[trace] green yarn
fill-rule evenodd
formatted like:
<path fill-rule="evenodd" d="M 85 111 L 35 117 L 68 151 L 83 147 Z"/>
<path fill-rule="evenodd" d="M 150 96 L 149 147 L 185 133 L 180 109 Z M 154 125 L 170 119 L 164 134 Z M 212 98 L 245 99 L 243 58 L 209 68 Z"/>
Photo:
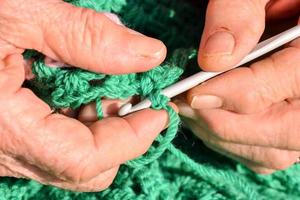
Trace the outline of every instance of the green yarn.
<path fill-rule="evenodd" d="M 151 98 L 153 109 L 165 109 L 169 114 L 170 121 L 168 129 L 159 135 L 146 154 L 121 166 L 120 170 L 113 184 L 105 191 L 94 193 L 79 193 L 62 190 L 52 186 L 44 186 L 36 182 L 18 179 L 4 178 L 0 181 L 0 200 L 15 199 L 40 199 L 69 200 L 74 199 L 85 200 L 108 199 L 189 199 L 219 200 L 228 199 L 298 199 L 300 195 L 300 177 L 297 173 L 300 169 L 300 165 L 294 165 L 290 169 L 267 176 L 258 175 L 251 172 L 243 166 L 215 153 L 208 149 L 186 129 L 182 127 L 178 130 L 180 122 L 179 116 L 168 105 L 169 99 L 160 94 L 160 90 L 177 81 L 185 73 L 192 73 L 197 70 L 196 61 L 198 41 L 203 21 L 203 12 L 192 7 L 183 1 L 173 0 L 65 0 L 75 5 L 94 9 L 98 11 L 114 12 L 121 16 L 122 21 L 128 26 L 144 33 L 163 40 L 168 47 L 169 53 L 167 61 L 149 72 L 114 76 L 102 74 L 97 74 L 74 68 L 49 68 L 44 64 L 42 55 L 33 51 L 27 51 L 23 56 L 27 58 L 35 58 L 32 68 L 36 78 L 27 84 L 40 97 L 55 109 L 71 107 L 76 108 L 91 102 L 96 102 L 96 108 L 99 120 L 103 118 L 101 98 L 122 99 L 137 95 L 143 98 Z"/>

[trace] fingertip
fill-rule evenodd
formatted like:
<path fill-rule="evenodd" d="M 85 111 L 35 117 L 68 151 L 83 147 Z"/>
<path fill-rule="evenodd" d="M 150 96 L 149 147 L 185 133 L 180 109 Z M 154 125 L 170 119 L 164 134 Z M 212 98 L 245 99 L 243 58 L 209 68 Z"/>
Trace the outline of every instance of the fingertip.
<path fill-rule="evenodd" d="M 96 72 L 97 71 L 103 72 L 107 74 L 118 74 L 135 73 L 144 72 L 149 70 L 159 65 L 163 62 L 166 57 L 167 53 L 167 49 L 164 43 L 157 39 L 146 36 L 133 30 L 129 29 L 125 27 L 118 26 L 119 33 L 114 32 L 106 36 L 106 40 L 110 41 L 107 48 L 103 53 L 102 58 L 102 64 L 93 66 L 97 68 Z M 111 59 L 111 56 L 114 56 L 114 59 Z"/>
<path fill-rule="evenodd" d="M 196 114 L 195 112 L 187 102 L 180 100 L 179 100 L 175 102 L 177 107 L 178 107 L 178 110 L 180 115 L 185 117 L 188 118 L 192 119 L 196 119 Z"/>
<path fill-rule="evenodd" d="M 162 63 L 166 57 L 167 52 L 167 48 L 163 42 L 157 39 L 153 38 L 143 35 L 139 34 L 131 33 L 130 39 L 128 41 L 128 46 L 129 51 L 133 58 L 131 61 L 133 62 L 132 65 L 135 71 L 140 72 L 147 71 L 152 68 Z"/>
<path fill-rule="evenodd" d="M 202 37 L 198 57 L 198 63 L 204 71 L 224 71 L 232 68 L 242 60 L 255 46 L 264 30 L 265 18 L 265 2 L 251 1 L 237 1 L 225 0 L 223 1 L 210 1 L 207 9 L 205 26 Z"/>
<path fill-rule="evenodd" d="M 176 103 L 174 102 L 175 103 L 171 102 L 169 104 L 173 110 L 177 113 L 179 113 L 179 109 Z"/>
<path fill-rule="evenodd" d="M 134 128 L 136 133 L 142 138 L 146 138 L 152 141 L 157 135 L 167 127 L 169 122 L 169 118 L 168 113 L 164 110 L 159 110 L 159 111 L 151 109 L 147 109 L 140 111 L 127 116 L 123 119 L 126 119 L 130 125 Z"/>
<path fill-rule="evenodd" d="M 206 39 L 203 37 L 200 47 L 198 57 L 198 62 L 202 70 L 206 71 L 210 71 L 214 72 L 227 70 L 233 67 L 239 61 L 239 57 L 236 51 L 237 41 L 234 34 L 228 30 L 222 29 L 217 31 L 212 34 Z"/>

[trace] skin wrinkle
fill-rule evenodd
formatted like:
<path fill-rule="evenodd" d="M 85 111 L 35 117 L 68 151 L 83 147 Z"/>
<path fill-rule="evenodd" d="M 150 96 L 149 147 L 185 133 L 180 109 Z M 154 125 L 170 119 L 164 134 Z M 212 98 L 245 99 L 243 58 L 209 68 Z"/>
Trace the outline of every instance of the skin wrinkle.
<path fill-rule="evenodd" d="M 82 167 L 78 167 L 79 171 L 79 173 L 76 173 L 78 177 L 74 178 L 73 180 L 75 180 L 79 182 L 77 183 L 82 183 L 86 181 L 89 181 L 92 177 L 89 176 L 90 173 L 88 173 L 92 170 L 88 170 L 90 166 L 89 165 L 94 162 L 91 162 L 91 159 L 92 160 L 90 155 L 92 154 L 88 154 L 88 157 L 87 158 L 83 156 L 82 156 L 81 160 L 78 161 L 78 166 L 84 166 Z M 87 162 L 88 159 L 90 162 Z M 103 173 L 102 171 L 101 173 Z M 104 172 L 105 174 L 105 171 Z M 89 175 L 86 175 L 87 174 Z"/>
<path fill-rule="evenodd" d="M 293 94 L 291 93 L 290 95 L 286 87 L 283 88 L 283 85 L 293 85 L 288 83 L 290 79 L 290 77 L 288 77 L 288 73 L 287 73 L 283 73 L 283 76 L 278 74 L 278 73 L 275 72 L 279 71 L 282 67 L 282 66 L 278 64 L 277 60 L 274 54 L 269 57 L 271 64 L 270 66 L 272 67 L 274 73 L 274 77 L 278 77 L 277 78 L 278 87 L 275 87 L 274 85 L 273 90 L 275 91 L 273 95 L 275 97 L 277 96 L 278 98 L 273 99 L 276 101 L 273 103 L 277 103 L 282 101 L 286 99 L 285 97 L 283 97 L 282 93 L 285 93 L 288 99 L 290 96 L 291 98 Z M 284 80 L 288 80 L 288 82 L 284 82 Z M 277 94 L 275 90 L 277 89 L 278 88 Z M 286 77 L 284 77 L 285 74 L 286 74 Z M 270 83 L 269 85 L 271 85 Z M 290 88 L 289 86 L 288 88 Z"/>
<path fill-rule="evenodd" d="M 48 166 L 44 165 L 44 163 L 39 161 L 38 159 L 32 158 L 32 163 L 39 163 L 37 164 L 41 165 L 41 169 L 47 171 L 53 171 L 52 174 L 58 177 L 60 177 L 59 174 L 60 176 L 59 170 L 57 173 L 51 169 L 54 169 L 57 164 L 58 166 L 58 162 L 54 162 L 53 160 L 47 159 L 48 161 Z M 50 141 L 51 137 L 43 127 L 47 127 L 47 125 L 43 125 L 45 126 L 37 126 L 34 128 L 39 128 L 39 131 L 40 129 L 43 136 L 42 144 L 41 141 L 42 140 L 37 141 L 37 143 L 41 143 L 40 145 L 43 146 L 48 146 Z M 55 144 L 56 148 L 60 149 L 64 149 L 63 146 L 63 140 L 60 146 L 56 142 Z M 42 153 L 41 154 L 45 156 L 51 154 L 51 153 L 45 151 Z M 43 120 L 45 123 L 45 119 L 47 118 L 46 116 L 45 118 L 41 120 L 41 121 Z M 33 151 L 29 149 L 28 151 L 31 152 Z M 59 166 L 64 166 L 64 164 L 63 164 Z M 61 177 L 61 179 L 64 179 L 64 177 Z M 25 158 L 28 160 L 29 160 L 29 158 Z M 38 127 L 42 127 L 41 129 Z M 47 115 L 50 116 L 50 115 L 51 114 Z M 49 164 L 52 163 L 54 164 Z M 34 130 L 33 128 L 32 130 Z"/>
<path fill-rule="evenodd" d="M 69 16 L 70 16 L 72 23 L 68 24 L 70 26 L 69 27 L 64 30 L 60 30 L 63 32 L 64 32 L 62 35 L 66 35 L 66 40 L 68 45 L 64 45 L 67 47 L 68 56 L 68 60 L 76 60 L 77 58 L 73 56 L 73 58 L 70 53 L 72 50 L 74 43 L 75 40 L 80 41 L 80 43 L 79 42 L 75 44 L 81 44 L 81 45 L 85 46 L 86 44 L 86 38 L 83 37 L 83 34 L 78 32 L 78 27 L 86 28 L 85 26 L 88 20 L 89 12 L 90 14 L 89 10 L 82 8 L 73 12 L 76 12 L 76 15 L 70 12 Z M 69 34 L 66 33 L 65 32 L 65 30 L 71 30 L 71 33 Z M 76 46 L 75 50 L 76 49 L 80 49 L 82 47 Z M 77 21 L 81 21 L 80 25 Z M 91 69 L 87 68 L 85 69 L 89 70 Z M 81 35 L 80 36 L 80 37 L 77 36 Z M 83 24 L 81 24 L 82 23 L 83 21 Z M 82 30 L 85 31 L 87 30 Z"/>
<path fill-rule="evenodd" d="M 93 21 L 94 17 L 96 17 L 96 15 L 94 13 L 90 12 L 87 16 L 85 20 L 83 20 L 84 22 L 83 29 L 83 33 L 81 33 L 83 36 L 79 38 L 85 39 L 81 41 L 81 43 L 86 45 L 83 45 L 87 47 L 87 49 L 92 49 L 92 52 L 96 52 L 95 51 L 93 47 L 93 44 L 96 44 L 94 40 L 95 39 L 94 34 L 90 34 L 93 33 L 93 28 L 95 23 Z M 83 14 L 81 14 L 81 19 L 84 19 Z M 103 28 L 104 27 L 100 26 L 99 30 L 102 30 Z M 76 33 L 75 29 L 74 32 L 75 33 Z M 99 24 L 101 24 L 100 22 Z"/>
<path fill-rule="evenodd" d="M 268 109 L 274 103 L 278 102 L 274 97 L 278 96 L 275 91 L 278 87 L 271 87 L 266 77 L 263 77 L 263 74 L 260 72 L 263 62 L 265 62 L 266 67 L 267 67 L 272 70 L 268 73 L 274 75 L 275 75 L 275 65 L 273 68 L 273 64 L 275 64 L 275 62 L 271 56 L 264 61 L 254 64 L 249 68 L 251 73 L 252 73 L 257 86 L 260 90 L 255 90 L 256 92 L 256 96 L 255 101 L 248 101 L 251 105 L 251 102 L 260 102 L 260 106 L 256 106 L 261 109 L 257 111 L 261 111 Z M 252 110 L 253 111 L 249 111 L 249 113 L 256 112 L 255 110 Z M 270 65 L 268 62 L 269 60 L 271 63 Z M 254 108 L 255 109 L 255 105 Z"/>
<path fill-rule="evenodd" d="M 68 43 L 69 39 L 68 39 L 71 34 L 65 34 L 65 30 L 68 30 L 73 28 L 68 27 L 73 23 L 63 23 L 66 25 L 62 26 L 61 19 L 65 19 L 71 21 L 73 21 L 71 17 L 71 16 L 75 16 L 75 14 L 69 14 L 68 11 L 63 10 L 59 4 L 54 5 L 56 6 L 51 5 L 51 9 L 56 10 L 62 10 L 62 12 L 49 13 L 48 19 L 51 19 L 51 23 L 49 24 L 49 20 L 47 20 L 43 21 L 42 31 L 43 30 L 44 30 L 43 37 L 44 35 L 44 39 L 39 41 L 44 41 L 43 49 L 42 47 L 41 52 L 47 52 L 51 51 L 51 53 L 54 53 L 55 58 L 52 58 L 60 61 L 65 59 L 63 59 L 64 56 L 66 61 L 67 60 L 68 61 L 72 59 L 70 54 L 70 50 L 68 48 L 67 50 L 62 48 L 64 45 L 64 47 L 68 47 L 67 43 Z M 55 34 L 55 36 L 56 42 L 52 42 L 53 38 L 48 36 L 53 35 L 51 34 Z M 50 24 L 54 28 L 49 28 Z M 63 53 L 63 57 L 61 56 L 60 57 L 62 51 Z M 59 44 L 58 46 L 56 45 Z"/>
<path fill-rule="evenodd" d="M 0 163 L 3 164 L 12 171 L 16 171 L 17 173 L 22 175 L 22 176 L 26 177 L 25 173 L 24 175 L 23 165 L 20 161 L 15 158 L 4 154 L 0 154 L 0 160 L 3 160 Z M 31 171 L 30 170 L 29 168 L 27 169 L 27 168 L 25 169 Z"/>
<path fill-rule="evenodd" d="M 216 151 L 225 156 L 227 156 L 233 159 L 246 165 L 253 166 L 253 161 L 244 158 L 235 154 L 233 154 L 223 149 L 218 148 L 218 143 L 216 142 L 220 140 L 219 139 L 213 140 L 209 140 L 213 138 L 211 137 L 206 137 L 207 141 L 205 139 L 204 141 L 205 145 L 210 148 Z M 265 170 L 261 170 L 265 168 L 259 167 L 257 167 L 258 165 L 258 163 L 254 161 L 256 164 L 254 165 L 256 170 L 255 171 L 259 173 L 266 173 Z M 268 174 L 273 172 L 275 170 L 270 170 L 269 168 L 268 173 Z M 199 133 L 199 131 L 195 131 L 195 133 Z M 225 143 L 223 142 L 219 141 L 222 143 Z M 203 134 L 203 131 L 202 132 Z"/>
<path fill-rule="evenodd" d="M 290 112 L 286 112 L 282 115 L 286 117 L 282 117 L 283 120 L 281 120 L 281 134 L 281 138 L 279 138 L 279 140 L 277 144 L 279 144 L 283 143 L 282 146 L 283 149 L 289 149 L 289 147 L 297 146 L 300 144 L 299 142 L 295 142 L 294 137 L 295 135 L 299 135 L 298 129 L 299 131 L 300 129 L 300 125 L 296 126 L 300 123 L 296 120 L 298 119 L 297 114 L 299 113 L 300 109 L 299 107 L 297 108 L 292 107 L 292 104 L 289 109 L 294 111 Z M 300 148 L 294 148 L 294 150 L 300 150 Z"/>
<path fill-rule="evenodd" d="M 51 182 L 57 178 L 52 175 L 54 175 L 52 171 L 50 170 L 45 170 L 41 168 L 34 163 L 35 164 L 30 163 L 26 160 L 22 158 L 16 158 L 16 164 L 17 162 L 19 166 L 18 170 L 17 168 L 18 173 L 22 173 L 22 175 L 29 178 L 33 175 L 36 179 L 40 179 L 43 182 L 48 183 L 46 182 Z M 25 170 L 22 169 L 27 169 Z"/>
<path fill-rule="evenodd" d="M 281 93 L 280 91 L 279 94 L 285 93 L 286 95 L 285 94 L 286 98 L 281 95 L 282 97 L 277 102 L 282 101 L 285 99 L 295 97 L 299 95 L 295 94 L 300 92 L 293 92 L 294 85 L 296 85 L 292 83 L 298 79 L 291 79 L 295 74 L 294 66 L 290 66 L 291 70 L 281 73 L 279 77 L 277 79 L 279 83 L 281 82 L 282 83 L 278 85 L 281 89 Z M 275 70 L 273 71 L 279 71 L 282 66 L 283 65 L 278 64 L 277 60 L 275 56 L 276 54 L 275 55 L 271 55 L 270 58 L 273 64 L 273 65 L 270 66 L 274 66 Z M 290 51 L 288 52 L 291 53 L 290 48 L 287 48 L 283 50 L 281 51 L 284 52 Z M 284 86 L 282 85 L 287 85 L 290 87 L 286 87 L 282 88 Z M 288 88 L 292 89 L 290 90 L 286 89 Z M 279 75 L 277 72 L 276 75 Z M 286 91 L 290 91 L 290 93 L 288 92 Z M 285 81 L 287 82 L 282 82 Z M 291 81 L 292 80 L 294 81 Z"/>
<path fill-rule="evenodd" d="M 291 160 L 290 158 L 289 161 L 290 162 L 282 161 L 281 157 L 277 154 L 274 155 L 269 153 L 262 157 L 265 157 L 265 161 L 262 163 L 261 161 L 259 162 L 255 161 L 257 156 L 258 155 L 265 152 L 260 152 L 258 148 L 253 146 L 249 145 L 247 149 L 240 148 L 238 153 L 237 151 L 233 154 L 221 148 L 219 148 L 219 146 L 230 145 L 230 143 L 226 142 L 222 142 L 217 140 L 218 141 L 209 141 L 208 140 L 207 145 L 213 149 L 217 150 L 219 152 L 227 152 L 221 154 L 229 156 L 232 155 L 231 157 L 234 158 L 243 159 L 243 155 L 247 155 L 248 153 L 247 159 L 249 162 L 253 162 L 257 164 L 267 164 L 265 167 L 270 167 L 274 169 L 281 170 L 287 168 L 287 164 L 288 166 L 294 162 L 294 156 Z M 237 156 L 241 154 L 242 157 Z M 223 143 L 224 145 L 221 144 Z"/>
<path fill-rule="evenodd" d="M 12 170 L 5 166 L 0 164 L 0 169 L 1 167 L 0 172 L 0 177 L 6 176 L 8 176 L 4 174 L 9 174 L 11 176 L 18 178 L 26 178 L 24 177 L 20 174 L 16 172 L 12 171 Z"/>
<path fill-rule="evenodd" d="M 57 166 L 63 166 L 70 162 L 66 162 L 66 160 L 62 161 L 64 160 L 60 159 L 61 160 L 63 164 L 61 165 L 57 165 L 57 162 L 53 162 L 54 161 L 49 162 L 50 159 L 49 158 L 47 159 L 48 161 L 47 165 L 39 160 L 40 159 L 33 158 L 32 163 L 38 164 L 38 166 L 42 166 L 42 169 L 46 171 L 52 171 L 52 174 L 58 177 L 59 174 L 60 173 L 55 171 Z M 48 125 L 40 125 L 41 128 L 45 127 L 44 130 L 41 131 L 46 133 L 44 134 L 41 135 L 45 135 L 49 134 L 47 132 L 49 131 L 45 131 Z M 51 155 L 54 153 L 49 152 L 45 152 L 41 154 L 44 156 Z M 44 138 L 45 144 L 50 142 L 49 141 L 47 138 Z M 32 148 L 27 151 L 32 152 L 33 152 L 32 149 L 35 149 L 35 146 L 32 147 Z M 42 121 L 45 123 L 47 122 L 47 117 Z M 54 145 L 56 145 L 56 149 L 64 149 L 66 148 L 61 148 L 57 147 L 57 144 Z M 29 160 L 30 157 L 26 157 L 26 160 Z M 52 162 L 53 163 L 52 165 L 48 165 Z M 48 117 L 51 116 L 50 113 Z M 37 143 L 38 143 L 41 141 L 39 140 Z M 39 144 L 43 146 L 45 145 L 41 144 Z M 30 144 L 26 145 L 29 146 L 30 146 Z M 37 153 L 33 153 L 33 154 L 37 154 L 38 155 Z M 62 147 L 64 146 L 60 145 L 58 146 L 62 146 Z M 61 153 L 63 152 L 58 151 Z M 64 178 L 62 177 L 61 177 L 62 179 Z M 54 171 L 52 170 L 55 169 Z M 46 148 L 45 150 L 47 150 Z"/>
<path fill-rule="evenodd" d="M 69 166 L 69 168 L 74 169 L 76 166 L 77 170 L 76 169 L 75 173 L 71 179 L 77 183 L 81 183 L 86 182 L 92 179 L 94 177 L 90 175 L 92 170 L 91 165 L 93 162 L 94 158 L 92 158 L 92 155 L 98 155 L 96 154 L 89 153 L 87 152 L 85 156 L 81 156 L 81 158 L 77 161 L 78 163 L 73 166 Z M 101 170 L 100 169 L 98 173 L 105 173 L 105 172 L 110 170 L 112 168 L 107 168 L 107 170 L 105 169 Z M 68 167 L 67 169 L 64 171 L 68 171 Z M 103 161 L 105 162 L 104 158 Z"/>
<path fill-rule="evenodd" d="M 103 54 L 104 55 L 101 60 L 100 58 L 99 66 L 103 66 L 102 69 L 104 73 L 106 73 L 105 69 L 107 68 L 104 66 L 110 66 L 108 65 L 107 65 L 105 57 L 106 57 L 107 53 L 108 45 L 106 44 L 106 40 L 104 36 L 105 30 L 105 24 L 104 24 L 106 19 L 103 17 L 104 22 L 98 23 L 96 23 L 98 27 L 96 34 L 91 34 L 91 46 L 92 52 L 98 52 L 95 50 L 97 46 Z M 92 30 L 91 24 L 89 24 L 90 30 Z M 92 19 L 90 19 L 89 23 L 91 23 Z M 96 13 L 93 13 L 93 15 L 96 15 Z M 92 25 L 93 26 L 94 22 Z M 101 32 L 98 32 L 99 31 Z M 99 42 L 100 41 L 102 42 Z"/>
<path fill-rule="evenodd" d="M 291 87 L 292 91 L 292 93 L 291 98 L 295 98 L 300 97 L 300 73 L 299 66 L 293 66 L 293 72 L 291 76 L 294 83 L 292 83 L 290 84 L 294 87 Z M 297 47 L 299 46 L 293 46 L 288 48 L 288 49 L 294 50 L 299 54 L 298 56 L 300 57 L 300 48 Z M 287 80 L 289 80 L 288 78 L 290 77 L 288 77 Z"/>

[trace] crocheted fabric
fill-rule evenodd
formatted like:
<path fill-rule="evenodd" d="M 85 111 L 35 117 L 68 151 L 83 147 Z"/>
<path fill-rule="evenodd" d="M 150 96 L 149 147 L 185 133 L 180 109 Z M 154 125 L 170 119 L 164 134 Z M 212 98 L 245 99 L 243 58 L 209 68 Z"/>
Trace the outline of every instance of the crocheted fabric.
<path fill-rule="evenodd" d="M 149 97 L 152 101 L 154 109 L 167 109 L 170 119 L 170 127 L 159 136 L 146 154 L 121 166 L 120 170 L 112 186 L 103 192 L 91 193 L 79 193 L 62 190 L 51 186 L 44 186 L 34 181 L 29 181 L 20 179 L 4 178 L 0 179 L 0 199 L 45 199 L 62 200 L 80 199 L 84 200 L 109 199 L 203 199 L 211 200 L 232 199 L 296 199 L 300 197 L 300 177 L 297 173 L 300 165 L 294 165 L 290 169 L 267 176 L 258 175 L 251 172 L 243 166 L 215 153 L 208 149 L 186 129 L 182 128 L 178 133 L 179 117 L 167 104 L 169 99 L 160 94 L 160 90 L 180 79 L 183 73 L 190 74 L 198 69 L 196 62 L 197 48 L 203 24 L 203 15 L 205 11 L 193 7 L 183 1 L 175 0 L 65 0 L 75 5 L 118 14 L 126 25 L 148 35 L 161 39 L 168 47 L 169 54 L 166 62 L 150 71 L 144 73 L 113 76 L 102 74 L 97 74 L 73 68 L 48 68 L 43 61 L 43 55 L 33 51 L 27 51 L 23 57 L 35 59 L 32 68 L 36 78 L 27 84 L 41 98 L 55 109 L 66 108 L 77 108 L 84 104 L 96 101 L 97 111 L 100 121 L 102 117 L 101 98 L 104 97 L 113 99 L 120 98 L 126 98 L 136 95 L 143 97 Z"/>

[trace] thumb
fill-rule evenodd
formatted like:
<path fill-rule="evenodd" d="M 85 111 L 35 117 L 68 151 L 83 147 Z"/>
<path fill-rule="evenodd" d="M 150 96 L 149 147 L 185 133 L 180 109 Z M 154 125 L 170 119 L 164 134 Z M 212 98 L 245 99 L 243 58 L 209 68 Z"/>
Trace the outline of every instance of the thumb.
<path fill-rule="evenodd" d="M 265 7 L 268 0 L 211 0 L 208 5 L 205 26 L 201 41 L 199 52 L 198 61 L 203 70 L 208 71 L 220 71 L 231 68 L 236 64 L 252 50 L 258 42 L 264 30 L 265 22 Z"/>
<path fill-rule="evenodd" d="M 219 108 L 239 113 L 254 113 L 262 111 L 277 103 L 287 100 L 300 97 L 299 83 L 300 77 L 299 69 L 300 63 L 300 38 L 291 43 L 289 47 L 278 52 L 265 59 L 255 63 L 249 67 L 243 67 L 232 70 L 208 81 L 204 84 L 198 86 L 189 91 L 187 95 L 188 101 L 194 109 L 200 109 Z"/>
<path fill-rule="evenodd" d="M 33 5 L 15 8 L 17 9 L 26 9 L 26 16 L 31 14 L 33 22 L 25 22 L 32 25 L 24 28 L 26 30 L 30 28 L 35 30 L 28 31 L 28 33 L 23 40 L 12 38 L 10 42 L 23 48 L 29 48 L 38 50 L 53 59 L 75 66 L 79 66 L 86 70 L 111 74 L 116 74 L 147 71 L 153 67 L 159 65 L 164 59 L 166 55 L 166 46 L 160 41 L 146 36 L 129 29 L 114 20 L 106 14 L 97 12 L 90 9 L 76 7 L 68 3 L 58 0 L 52 1 L 29 0 Z M 24 18 L 21 14 L 19 18 Z M 16 40 L 20 43 L 15 44 Z"/>

